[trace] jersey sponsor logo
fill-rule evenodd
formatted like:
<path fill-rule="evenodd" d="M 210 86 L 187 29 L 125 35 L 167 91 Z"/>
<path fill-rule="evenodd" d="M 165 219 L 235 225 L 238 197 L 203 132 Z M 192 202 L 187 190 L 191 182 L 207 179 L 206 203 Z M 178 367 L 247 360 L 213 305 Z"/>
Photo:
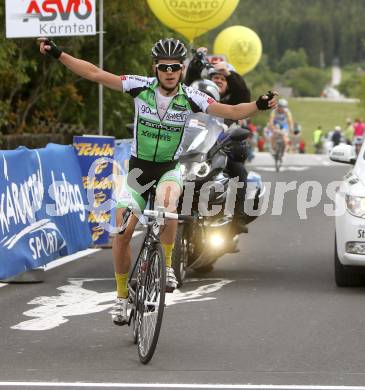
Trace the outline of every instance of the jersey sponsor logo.
<path fill-rule="evenodd" d="M 158 134 L 153 133 L 147 130 L 142 130 L 142 131 L 141 135 L 150 138 L 157 139 L 170 142 L 172 137 L 167 134 L 162 133 Z"/>
<path fill-rule="evenodd" d="M 173 109 L 175 109 L 177 111 L 186 111 L 186 107 L 182 105 L 176 104 L 178 103 L 173 103 L 172 108 Z"/>
<path fill-rule="evenodd" d="M 132 81 L 138 81 L 142 83 L 150 85 L 152 83 L 150 82 L 149 82 L 147 78 L 139 76 L 132 75 L 128 75 L 128 79 Z"/>
<path fill-rule="evenodd" d="M 157 112 L 152 110 L 149 106 L 143 105 L 139 106 L 141 107 L 141 112 L 144 113 L 145 113 L 153 115 L 157 115 Z"/>
<path fill-rule="evenodd" d="M 187 116 L 187 114 L 185 113 L 167 113 L 165 117 L 166 120 L 174 121 L 179 122 L 186 122 Z"/>
<path fill-rule="evenodd" d="M 122 81 L 128 80 L 126 79 L 128 78 L 124 75 L 122 75 L 120 76 Z"/>
<path fill-rule="evenodd" d="M 208 95 L 194 88 L 190 88 L 192 89 L 189 91 L 194 92 L 192 93 L 198 96 L 203 98 L 208 99 L 209 97 Z"/>
<path fill-rule="evenodd" d="M 210 97 L 207 99 L 207 101 L 209 105 L 216 102 L 215 99 L 214 99 Z"/>
<path fill-rule="evenodd" d="M 144 126 L 148 127 L 152 129 L 162 130 L 176 132 L 180 132 L 182 128 L 181 126 L 172 126 L 155 123 L 150 121 L 143 118 L 139 118 L 139 123 Z"/>

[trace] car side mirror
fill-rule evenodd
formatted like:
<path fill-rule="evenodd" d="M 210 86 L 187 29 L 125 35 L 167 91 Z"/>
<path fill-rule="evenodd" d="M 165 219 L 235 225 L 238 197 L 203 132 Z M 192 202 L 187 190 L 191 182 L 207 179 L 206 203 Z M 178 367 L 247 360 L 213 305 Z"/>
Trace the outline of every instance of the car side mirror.
<path fill-rule="evenodd" d="M 356 161 L 356 154 L 354 148 L 350 145 L 341 144 L 336 146 L 332 149 L 332 150 L 329 157 L 331 161 L 342 163 L 354 165 Z"/>

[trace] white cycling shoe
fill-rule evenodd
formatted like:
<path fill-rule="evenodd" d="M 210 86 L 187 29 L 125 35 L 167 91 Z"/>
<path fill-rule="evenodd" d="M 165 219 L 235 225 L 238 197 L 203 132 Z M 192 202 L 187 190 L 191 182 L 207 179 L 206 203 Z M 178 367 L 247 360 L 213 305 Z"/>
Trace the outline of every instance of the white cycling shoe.
<path fill-rule="evenodd" d="M 115 325 L 122 326 L 128 324 L 129 320 L 128 313 L 127 314 L 128 302 L 128 298 L 117 298 L 114 305 L 111 310 L 112 320 Z"/>
<path fill-rule="evenodd" d="M 173 292 L 177 287 L 178 283 L 172 267 L 166 267 L 166 292 Z"/>

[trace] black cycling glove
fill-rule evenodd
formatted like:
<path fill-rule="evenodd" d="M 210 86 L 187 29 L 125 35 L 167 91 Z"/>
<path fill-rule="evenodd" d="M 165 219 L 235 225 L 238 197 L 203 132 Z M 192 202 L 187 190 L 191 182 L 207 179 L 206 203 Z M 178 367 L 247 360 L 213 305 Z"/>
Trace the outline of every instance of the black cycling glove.
<path fill-rule="evenodd" d="M 55 59 L 59 59 L 62 53 L 62 50 L 53 42 L 55 41 L 49 40 L 48 37 L 45 41 L 45 44 L 51 47 L 50 49 L 46 50 L 47 54 L 55 58 Z"/>
<path fill-rule="evenodd" d="M 265 94 L 267 95 L 261 95 L 256 101 L 256 105 L 259 110 L 265 110 L 270 109 L 269 105 L 269 101 L 273 99 L 275 95 L 272 91 L 269 91 Z M 267 97 L 265 100 L 264 97 L 267 96 Z"/>

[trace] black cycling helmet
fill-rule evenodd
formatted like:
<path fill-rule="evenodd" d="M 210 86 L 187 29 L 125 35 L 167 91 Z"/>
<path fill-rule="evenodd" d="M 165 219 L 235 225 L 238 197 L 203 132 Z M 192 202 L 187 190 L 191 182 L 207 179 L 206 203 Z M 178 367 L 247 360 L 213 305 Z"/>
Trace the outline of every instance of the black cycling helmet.
<path fill-rule="evenodd" d="M 166 39 L 161 39 L 153 45 L 151 52 L 153 60 L 157 61 L 161 59 L 167 59 L 167 60 L 171 59 L 178 60 L 181 62 L 183 62 L 186 56 L 187 51 L 185 45 L 181 41 L 171 38 L 164 38 Z"/>

